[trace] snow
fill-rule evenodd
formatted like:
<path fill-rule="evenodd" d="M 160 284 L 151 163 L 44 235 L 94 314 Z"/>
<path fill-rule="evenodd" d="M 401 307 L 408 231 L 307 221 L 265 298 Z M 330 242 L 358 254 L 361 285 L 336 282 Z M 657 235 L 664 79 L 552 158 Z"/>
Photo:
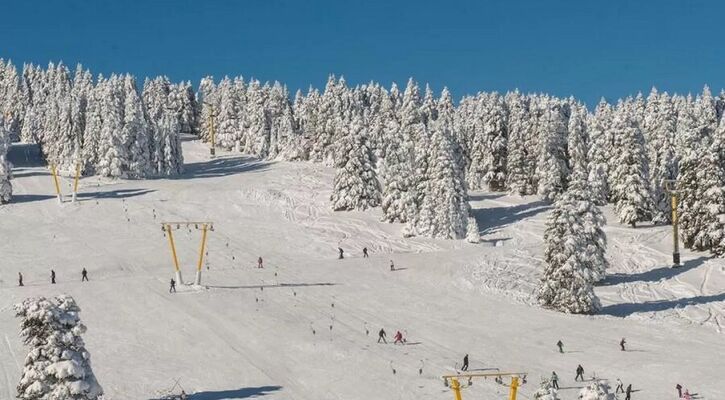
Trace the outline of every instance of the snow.
<path fill-rule="evenodd" d="M 108 399 L 151 399 L 178 380 L 192 399 L 451 399 L 452 394 L 439 379 L 469 353 L 472 369 L 526 370 L 529 381 L 519 389 L 520 399 L 531 399 L 541 379 L 559 373 L 560 399 L 576 399 L 585 383 L 573 383 L 574 369 L 580 363 L 587 372 L 612 383 L 618 378 L 635 389 L 633 399 L 675 399 L 677 382 L 706 399 L 724 399 L 725 345 L 725 270 L 722 259 L 682 250 L 683 268 L 670 269 L 671 227 L 642 224 L 635 229 L 619 224 L 611 206 L 602 207 L 607 219 L 609 277 L 594 288 L 604 309 L 596 316 L 568 315 L 542 309 L 535 302 L 536 287 L 543 267 L 543 232 L 551 207 L 536 198 L 471 191 L 471 207 L 481 231 L 481 243 L 401 237 L 402 224 L 383 223 L 381 210 L 333 212 L 328 205 L 335 170 L 318 164 L 262 161 L 218 151 L 219 157 L 209 161 L 207 146 L 187 139 L 184 143 L 184 174 L 172 179 L 134 180 L 82 179 L 77 203 L 57 203 L 47 167 L 37 164 L 29 146 L 12 145 L 10 159 L 14 165 L 13 202 L 0 208 L 0 255 L 0 399 L 13 399 L 27 350 L 22 344 L 12 305 L 32 296 L 72 295 L 82 309 L 85 346 L 93 356 L 93 370 Z M 209 233 L 208 268 L 203 271 L 204 289 L 181 289 L 169 295 L 168 283 L 173 274 L 168 246 L 159 225 L 161 220 L 213 220 L 215 230 Z M 194 274 L 201 231 L 176 231 L 177 248 L 184 275 Z M 481 379 L 463 391 L 464 398 L 505 398 L 508 387 Z M 409 345 L 377 344 L 375 334 L 382 326 L 388 332 L 402 331 Z M 621 353 L 617 342 L 625 336 L 630 350 Z M 17 272 L 23 271 L 26 287 L 16 287 Z M 50 268 L 56 270 L 58 285 L 49 285 Z M 88 268 L 90 282 L 81 282 L 80 269 Z M 344 248 L 346 259 L 337 261 L 337 246 Z M 265 269 L 255 268 L 258 256 L 264 257 Z M 555 344 L 561 338 L 565 353 L 559 354 Z M 362 258 L 362 247 L 368 247 L 371 258 Z M 63 180 L 63 190 L 68 193 L 71 180 Z M 389 271 L 390 259 L 395 261 L 396 272 Z"/>

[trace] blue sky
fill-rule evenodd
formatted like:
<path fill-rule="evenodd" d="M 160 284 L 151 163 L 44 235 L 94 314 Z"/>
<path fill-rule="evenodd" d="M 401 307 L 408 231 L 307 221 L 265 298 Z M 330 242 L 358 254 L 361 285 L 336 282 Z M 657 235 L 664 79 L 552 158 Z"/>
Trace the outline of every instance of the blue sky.
<path fill-rule="evenodd" d="M 602 95 L 611 100 L 641 91 L 648 92 L 652 85 L 671 92 L 699 92 L 706 83 L 717 93 L 725 86 L 725 52 L 721 25 L 725 14 L 724 2 L 682 1 L 561 1 L 557 0 L 519 1 L 302 1 L 11 1 L 3 3 L 0 27 L 0 57 L 17 62 L 47 63 L 56 59 L 72 65 L 80 62 L 96 73 L 129 72 L 139 77 L 165 74 L 173 80 L 191 80 L 196 85 L 203 75 L 256 77 L 261 80 L 280 80 L 292 89 L 323 86 L 329 73 L 343 74 L 351 85 L 375 80 L 388 86 L 393 80 L 403 86 L 410 75 L 438 90 L 447 85 L 456 97 L 479 91 L 504 91 L 516 88 L 526 92 L 545 92 L 560 96 L 574 95 L 593 106 Z"/>

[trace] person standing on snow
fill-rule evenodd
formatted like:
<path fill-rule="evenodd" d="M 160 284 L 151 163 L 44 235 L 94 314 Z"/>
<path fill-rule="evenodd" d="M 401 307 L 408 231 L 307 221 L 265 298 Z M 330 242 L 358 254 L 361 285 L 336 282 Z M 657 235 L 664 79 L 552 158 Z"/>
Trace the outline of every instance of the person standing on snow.
<path fill-rule="evenodd" d="M 364 247 L 363 250 L 363 258 L 369 258 L 368 250 L 367 247 Z"/>
<path fill-rule="evenodd" d="M 263 268 L 263 260 L 261 256 L 258 259 L 258 268 Z"/>
<path fill-rule="evenodd" d="M 624 393 L 624 389 L 622 381 L 618 378 L 617 377 L 616 383 L 617 385 L 615 390 L 615 394 L 620 392 Z"/>
<path fill-rule="evenodd" d="M 626 389 L 625 394 L 625 400 L 631 400 L 632 386 L 633 385 L 629 384 Z"/>
<path fill-rule="evenodd" d="M 399 344 L 404 344 L 404 341 L 402 333 L 399 331 L 397 331 L 394 337 L 394 344 L 401 343 Z"/>
<path fill-rule="evenodd" d="M 23 282 L 23 278 L 22 273 L 19 272 L 18 275 L 19 286 L 24 286 Z"/>
<path fill-rule="evenodd" d="M 461 369 L 463 371 L 467 371 L 469 366 L 469 358 L 468 354 L 466 354 L 463 359 L 463 365 Z"/>
<path fill-rule="evenodd" d="M 176 293 L 176 283 L 174 279 L 173 278 L 170 280 L 170 284 L 169 293 Z"/>
<path fill-rule="evenodd" d="M 56 275 L 55 271 L 51 269 L 51 284 L 56 284 Z"/>
<path fill-rule="evenodd" d="M 344 259 L 344 252 L 342 248 L 340 247 L 338 247 L 339 255 L 338 259 Z"/>
<path fill-rule="evenodd" d="M 556 344 L 559 349 L 560 354 L 561 353 L 565 353 L 563 351 L 563 344 L 561 340 L 559 340 Z"/>
<path fill-rule="evenodd" d="M 620 345 L 621 351 L 626 351 L 625 348 L 626 341 L 625 338 L 622 338 L 620 342 Z"/>
<path fill-rule="evenodd" d="M 84 268 L 83 267 L 82 274 L 82 282 L 85 281 L 89 281 L 88 276 L 87 270 Z"/>
<path fill-rule="evenodd" d="M 583 374 L 584 370 L 583 367 L 580 365 L 578 365 L 576 369 L 576 373 L 575 380 L 576 382 L 580 377 L 583 382 L 584 380 Z"/>
<path fill-rule="evenodd" d="M 678 383 L 675 388 L 678 392 L 678 398 L 682 398 L 682 386 Z"/>
<path fill-rule="evenodd" d="M 387 343 L 385 336 L 386 338 L 386 333 L 382 327 L 380 331 L 379 330 L 379 334 L 378 343 L 380 343 L 381 339 L 386 345 Z"/>
<path fill-rule="evenodd" d="M 558 381 L 558 377 L 555 371 L 552 371 L 551 382 L 552 387 L 558 390 L 559 388 Z"/>
<path fill-rule="evenodd" d="M 395 268 L 393 260 L 390 260 L 390 269 L 391 271 L 395 271 Z"/>

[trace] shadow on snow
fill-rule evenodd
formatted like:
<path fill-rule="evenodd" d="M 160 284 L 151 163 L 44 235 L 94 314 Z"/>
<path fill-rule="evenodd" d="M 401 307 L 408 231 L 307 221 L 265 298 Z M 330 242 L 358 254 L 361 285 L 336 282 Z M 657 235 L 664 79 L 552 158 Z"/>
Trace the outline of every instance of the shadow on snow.
<path fill-rule="evenodd" d="M 281 390 L 282 386 L 263 386 L 261 387 L 252 387 L 233 390 L 217 391 L 209 391 L 199 392 L 188 396 L 188 400 L 216 400 L 239 399 L 253 398 L 265 396 L 268 394 Z"/>
<path fill-rule="evenodd" d="M 703 264 L 712 257 L 701 256 L 695 259 L 685 261 L 681 267 L 677 268 L 673 268 L 670 266 L 658 268 L 632 274 L 624 274 L 620 273 L 609 275 L 600 283 L 596 286 L 611 286 L 624 283 L 641 282 L 656 282 L 662 280 L 669 279 L 695 268 Z"/>
<path fill-rule="evenodd" d="M 185 164 L 184 169 L 184 173 L 175 177 L 170 177 L 170 179 L 190 179 L 216 177 L 220 177 L 233 175 L 244 172 L 257 171 L 267 169 L 272 162 L 262 161 L 255 158 L 243 156 L 237 156 L 233 157 L 218 158 L 207 161 Z"/>
<path fill-rule="evenodd" d="M 475 209 L 472 212 L 479 226 L 484 228 L 479 232 L 483 235 L 495 233 L 497 229 L 531 217 L 550 209 L 550 204 L 541 200 L 519 205 L 511 206 Z"/>
<path fill-rule="evenodd" d="M 336 283 L 322 282 L 324 283 L 286 283 L 272 284 L 250 285 L 231 286 L 217 285 L 208 285 L 207 287 L 211 289 L 249 289 L 272 288 L 288 288 L 301 287 L 324 286 L 334 286 L 339 285 Z"/>
<path fill-rule="evenodd" d="M 721 293 L 716 295 L 698 296 L 669 300 L 664 300 L 650 301 L 642 303 L 625 303 L 609 305 L 602 308 L 601 313 L 614 316 L 625 317 L 636 313 L 647 312 L 653 312 L 662 311 L 675 308 L 680 308 L 692 305 L 698 305 L 707 304 L 712 302 L 725 301 L 725 293 Z"/>

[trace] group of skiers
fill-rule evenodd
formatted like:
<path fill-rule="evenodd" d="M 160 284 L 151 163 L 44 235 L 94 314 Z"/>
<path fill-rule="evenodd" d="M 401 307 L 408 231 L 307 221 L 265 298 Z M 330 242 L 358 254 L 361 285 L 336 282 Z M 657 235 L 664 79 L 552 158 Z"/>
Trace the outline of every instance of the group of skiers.
<path fill-rule="evenodd" d="M 80 282 L 89 281 L 88 274 L 86 268 L 83 268 L 81 272 L 82 277 Z M 23 285 L 24 287 L 24 278 L 21 272 L 18 272 L 18 286 L 22 287 Z M 56 284 L 56 272 L 52 269 L 51 268 L 50 281 L 51 279 L 51 284 Z"/>
<path fill-rule="evenodd" d="M 394 340 L 393 344 L 404 344 L 408 341 L 403 337 L 403 334 L 398 330 L 394 336 Z M 383 343 L 387 344 L 386 337 L 386 333 L 382 327 L 379 332 L 378 339 L 378 343 L 383 342 Z"/>
<path fill-rule="evenodd" d="M 344 250 L 340 247 L 338 247 L 338 259 L 344 259 Z M 369 254 L 368 249 L 367 247 L 363 247 L 362 251 L 363 253 L 363 258 L 369 258 Z M 394 260 L 390 260 L 390 269 L 391 271 L 395 271 L 395 265 L 393 261 Z M 260 264 L 261 262 L 261 256 L 260 258 Z"/>

